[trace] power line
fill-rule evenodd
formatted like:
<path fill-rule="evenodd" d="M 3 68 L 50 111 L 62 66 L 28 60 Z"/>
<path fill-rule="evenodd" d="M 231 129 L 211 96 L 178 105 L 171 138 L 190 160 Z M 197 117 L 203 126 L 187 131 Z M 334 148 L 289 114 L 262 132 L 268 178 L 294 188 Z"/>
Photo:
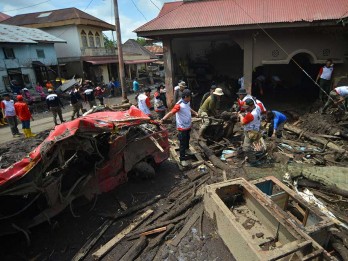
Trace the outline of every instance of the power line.
<path fill-rule="evenodd" d="M 150 1 L 158 10 L 162 10 L 152 1 L 154 0 L 150 0 Z"/>
<path fill-rule="evenodd" d="M 142 15 L 145 20 L 147 21 L 147 19 L 137 6 L 135 2 L 133 1 L 135 0 L 131 0 L 133 4 L 141 15 Z"/>
<path fill-rule="evenodd" d="M 32 7 L 37 6 L 44 3 L 50 2 L 52 0 L 48 0 L 43 2 L 42 2 L 32 5 L 27 6 L 20 8 L 9 10 L 5 11 L 1 11 L 1 12 L 6 13 L 10 12 L 24 9 Z"/>
<path fill-rule="evenodd" d="M 255 23 L 271 40 L 289 57 L 290 55 L 272 36 L 262 27 L 261 26 L 242 6 L 238 4 L 236 0 L 233 0 L 236 5 Z M 329 94 L 325 92 L 321 87 L 297 62 L 291 56 L 291 59 L 300 69 L 325 95 L 330 99 L 335 102 L 329 95 Z"/>

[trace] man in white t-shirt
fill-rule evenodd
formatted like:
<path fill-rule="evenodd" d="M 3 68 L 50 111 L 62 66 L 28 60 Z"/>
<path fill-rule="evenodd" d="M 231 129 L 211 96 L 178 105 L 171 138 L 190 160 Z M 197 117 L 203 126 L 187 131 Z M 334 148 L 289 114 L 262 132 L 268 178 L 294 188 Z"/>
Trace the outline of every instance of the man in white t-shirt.
<path fill-rule="evenodd" d="M 346 98 L 348 98 L 348 86 L 339 86 L 341 87 L 337 87 L 331 91 L 329 95 L 330 97 L 325 104 L 321 112 L 321 113 L 325 113 L 329 106 L 334 105 L 332 104 L 339 105 L 345 106 L 343 104 Z"/>
<path fill-rule="evenodd" d="M 316 80 L 317 83 L 319 80 L 319 85 L 321 88 L 319 95 L 320 100 L 324 101 L 323 102 L 327 99 L 327 95 L 325 94 L 329 94 L 331 87 L 331 82 L 333 71 L 333 64 L 331 59 L 328 59 L 326 62 L 325 66 L 321 67 Z"/>

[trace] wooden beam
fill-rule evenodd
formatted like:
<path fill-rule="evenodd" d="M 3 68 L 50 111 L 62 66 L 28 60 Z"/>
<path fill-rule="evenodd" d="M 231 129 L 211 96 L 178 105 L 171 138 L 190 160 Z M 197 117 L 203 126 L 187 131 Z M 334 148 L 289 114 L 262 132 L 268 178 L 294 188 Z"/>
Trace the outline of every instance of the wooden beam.
<path fill-rule="evenodd" d="M 168 107 L 171 108 L 174 106 L 174 77 L 174 69 L 172 51 L 172 40 L 169 38 L 165 38 L 167 39 L 163 39 L 163 48 L 165 76 L 166 97 Z"/>
<path fill-rule="evenodd" d="M 104 245 L 97 251 L 92 254 L 93 258 L 97 260 L 98 260 L 104 256 L 106 254 L 121 240 L 129 233 L 135 228 L 140 225 L 143 221 L 153 213 L 153 210 L 150 209 L 145 212 L 139 217 L 134 220 L 129 226 L 124 229 L 113 238 Z"/>

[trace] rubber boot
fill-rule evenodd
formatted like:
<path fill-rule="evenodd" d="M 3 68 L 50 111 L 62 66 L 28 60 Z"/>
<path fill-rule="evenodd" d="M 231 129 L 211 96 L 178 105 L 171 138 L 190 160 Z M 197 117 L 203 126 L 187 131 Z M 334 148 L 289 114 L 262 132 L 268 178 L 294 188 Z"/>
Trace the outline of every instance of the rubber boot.
<path fill-rule="evenodd" d="M 26 130 L 28 131 L 27 132 L 28 138 L 35 137 L 36 137 L 36 134 L 32 133 L 31 128 L 30 128 Z"/>
<path fill-rule="evenodd" d="M 25 136 L 25 138 L 29 138 L 28 133 L 28 129 L 22 129 L 23 132 Z"/>

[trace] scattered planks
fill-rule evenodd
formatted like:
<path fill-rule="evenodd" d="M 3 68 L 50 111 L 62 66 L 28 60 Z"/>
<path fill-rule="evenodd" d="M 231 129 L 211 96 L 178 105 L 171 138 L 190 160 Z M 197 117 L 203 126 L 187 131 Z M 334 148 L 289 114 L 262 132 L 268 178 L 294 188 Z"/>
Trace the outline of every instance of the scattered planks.
<path fill-rule="evenodd" d="M 81 260 L 87 255 L 90 250 L 105 232 L 113 223 L 116 220 L 120 218 L 125 217 L 138 211 L 145 208 L 146 207 L 155 203 L 162 197 L 161 195 L 157 195 L 157 196 L 150 200 L 141 204 L 128 208 L 126 211 L 109 216 L 110 219 L 105 221 L 97 230 L 88 237 L 87 241 L 75 255 L 72 259 L 73 261 L 77 261 Z"/>
<path fill-rule="evenodd" d="M 91 255 L 96 259 L 94 260 L 98 260 L 101 258 L 106 254 L 122 239 L 135 228 L 138 226 L 147 218 L 154 212 L 150 209 L 145 212 L 138 218 L 133 221 L 129 226 L 124 229 L 113 238 L 110 240 L 97 251 Z M 129 259 L 124 259 L 127 260 Z"/>
<path fill-rule="evenodd" d="M 289 124 L 285 124 L 284 128 L 287 130 L 302 136 L 312 141 L 323 145 L 342 154 L 346 152 L 346 150 L 345 150 L 334 143 L 323 138 L 313 133 L 306 132 L 303 130 L 299 128 Z"/>
<path fill-rule="evenodd" d="M 132 261 L 136 259 L 145 248 L 146 247 L 148 243 L 148 239 L 144 236 L 142 236 L 129 250 L 120 260 L 121 261 Z"/>

